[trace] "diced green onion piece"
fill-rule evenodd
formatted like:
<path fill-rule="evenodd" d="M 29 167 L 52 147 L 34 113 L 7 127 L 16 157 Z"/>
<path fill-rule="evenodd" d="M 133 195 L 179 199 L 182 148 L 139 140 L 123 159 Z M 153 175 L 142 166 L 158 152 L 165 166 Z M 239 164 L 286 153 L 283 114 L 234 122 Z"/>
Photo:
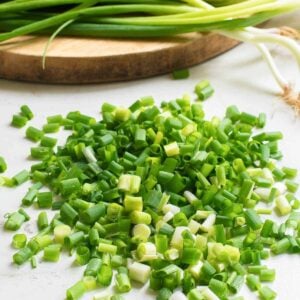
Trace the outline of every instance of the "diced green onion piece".
<path fill-rule="evenodd" d="M 144 284 L 145 283 L 147 282 L 150 276 L 151 268 L 147 265 L 141 263 L 135 262 L 128 267 L 129 273 L 129 277 L 133 280 Z"/>
<path fill-rule="evenodd" d="M 182 69 L 180 70 L 174 70 L 172 73 L 173 79 L 177 80 L 180 79 L 184 79 L 188 78 L 190 74 L 189 73 L 189 69 Z"/>
<path fill-rule="evenodd" d="M 26 105 L 22 105 L 20 108 L 21 112 L 21 114 L 29 120 L 33 119 L 34 115 L 30 108 Z"/>
<path fill-rule="evenodd" d="M 260 272 L 259 277 L 262 282 L 266 281 L 270 282 L 274 281 L 275 277 L 275 270 L 273 269 L 262 269 Z"/>
<path fill-rule="evenodd" d="M 180 150 L 177 143 L 178 142 L 174 142 L 164 146 L 164 149 L 167 156 L 169 157 L 178 155 L 180 152 Z"/>
<path fill-rule="evenodd" d="M 286 197 L 282 195 L 282 196 L 277 197 L 275 201 L 276 207 L 281 216 L 289 214 L 291 212 L 292 208 Z"/>
<path fill-rule="evenodd" d="M 2 173 L 6 171 L 7 167 L 7 165 L 3 157 L 1 155 L 0 157 L 0 173 Z"/>
<path fill-rule="evenodd" d="M 83 265 L 87 264 L 90 258 L 90 251 L 88 247 L 84 246 L 79 246 L 76 251 L 76 261 L 79 265 Z"/>
<path fill-rule="evenodd" d="M 207 99 L 214 94 L 214 90 L 210 84 L 211 83 L 207 80 L 204 80 L 200 82 L 195 86 L 195 92 L 198 97 L 199 100 L 203 101 Z"/>
<path fill-rule="evenodd" d="M 246 280 L 247 286 L 248 286 L 250 290 L 254 291 L 259 290 L 261 286 L 260 282 L 259 277 L 253 274 L 250 274 L 246 276 Z"/>
<path fill-rule="evenodd" d="M 18 115 L 13 115 L 12 122 L 11 120 L 11 125 L 17 128 L 21 128 L 25 126 L 27 124 L 28 118 L 26 116 Z"/>
<path fill-rule="evenodd" d="M 24 222 L 26 221 L 26 217 L 22 213 L 18 212 L 13 212 L 15 213 L 10 214 L 4 225 L 4 228 L 7 230 L 15 231 L 19 229 Z"/>
<path fill-rule="evenodd" d="M 71 233 L 71 227 L 67 225 L 63 224 L 59 225 L 57 225 L 54 229 L 54 239 L 56 243 L 63 244 L 64 242 L 65 237 L 69 236 Z"/>
<path fill-rule="evenodd" d="M 20 185 L 29 180 L 30 175 L 28 171 L 27 170 L 23 170 L 12 177 L 13 181 L 17 184 L 15 185 Z"/>
<path fill-rule="evenodd" d="M 79 281 L 71 287 L 66 291 L 67 300 L 77 300 L 81 298 L 86 291 L 85 285 L 83 281 Z"/>
<path fill-rule="evenodd" d="M 44 134 L 43 131 L 40 130 L 34 127 L 31 126 L 27 128 L 26 133 L 26 137 L 30 140 L 34 142 L 40 141 Z"/>
<path fill-rule="evenodd" d="M 246 222 L 253 230 L 257 230 L 257 229 L 261 228 L 262 224 L 262 222 L 260 218 L 257 214 L 253 209 L 249 209 L 245 211 L 245 216 Z"/>
<path fill-rule="evenodd" d="M 263 286 L 263 287 L 259 289 L 259 298 L 262 300 L 272 300 L 276 298 L 276 293 L 267 286 Z"/>
<path fill-rule="evenodd" d="M 41 193 L 37 193 L 37 202 L 40 208 L 50 208 L 52 205 L 53 197 L 52 192 L 39 192 Z"/>
<path fill-rule="evenodd" d="M 57 262 L 59 260 L 60 256 L 61 249 L 61 245 L 57 244 L 52 244 L 54 245 L 50 245 L 44 248 L 44 252 L 43 259 L 46 261 L 53 262 Z"/>
<path fill-rule="evenodd" d="M 46 133 L 55 133 L 59 131 L 60 127 L 60 123 L 54 123 L 50 122 L 52 123 L 46 124 L 43 126 L 43 132 Z"/>
<path fill-rule="evenodd" d="M 33 253 L 29 247 L 25 247 L 21 249 L 18 252 L 13 255 L 13 260 L 15 264 L 20 265 L 21 265 L 27 261 L 32 257 Z"/>
<path fill-rule="evenodd" d="M 20 249 L 25 247 L 27 242 L 27 236 L 24 234 L 16 234 L 13 236 L 12 245 L 13 247 L 17 249 Z"/>
<path fill-rule="evenodd" d="M 49 124 L 54 123 L 61 124 L 63 121 L 63 116 L 59 114 L 58 115 L 54 115 L 50 116 L 47 117 L 47 123 Z"/>
<path fill-rule="evenodd" d="M 48 227 L 49 224 L 47 214 L 46 212 L 42 212 L 38 215 L 38 219 L 37 222 L 38 228 L 39 230 L 43 230 L 44 228 Z"/>
<path fill-rule="evenodd" d="M 56 145 L 57 142 L 57 139 L 55 138 L 50 137 L 46 136 L 43 136 L 40 143 L 42 145 L 40 146 L 52 148 Z"/>

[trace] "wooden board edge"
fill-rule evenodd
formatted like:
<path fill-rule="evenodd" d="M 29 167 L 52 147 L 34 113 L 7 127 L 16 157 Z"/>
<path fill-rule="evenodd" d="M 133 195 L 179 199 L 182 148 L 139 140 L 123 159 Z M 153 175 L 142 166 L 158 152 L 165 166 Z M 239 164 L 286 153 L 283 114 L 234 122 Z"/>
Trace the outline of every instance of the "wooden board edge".
<path fill-rule="evenodd" d="M 33 56 L 30 55 L 26 56 L 13 53 L 6 53 L 0 52 L 0 77 L 5 79 L 31 82 L 57 84 L 76 84 L 99 83 L 134 80 L 169 73 L 174 70 L 193 66 L 212 58 L 229 50 L 239 44 L 239 42 L 228 38 L 218 34 L 209 34 L 204 36 L 199 40 L 194 40 L 176 47 L 163 49 L 151 52 L 132 54 L 128 54 L 112 57 L 90 57 L 86 58 L 62 57 L 49 57 L 47 60 L 46 70 L 42 68 L 41 57 Z"/>

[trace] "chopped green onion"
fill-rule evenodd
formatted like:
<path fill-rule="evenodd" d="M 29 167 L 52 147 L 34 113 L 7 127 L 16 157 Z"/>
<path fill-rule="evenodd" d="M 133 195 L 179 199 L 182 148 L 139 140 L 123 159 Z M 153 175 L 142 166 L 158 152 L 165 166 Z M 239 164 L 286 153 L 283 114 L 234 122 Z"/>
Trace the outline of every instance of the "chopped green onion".
<path fill-rule="evenodd" d="M 63 244 L 64 243 L 64 239 L 71 234 L 71 227 L 67 225 L 63 224 L 59 225 L 57 225 L 54 229 L 54 239 L 56 242 L 57 243 Z"/>
<path fill-rule="evenodd" d="M 85 285 L 83 281 L 79 281 L 71 287 L 66 291 L 67 300 L 77 300 L 81 298 L 86 291 Z"/>
<path fill-rule="evenodd" d="M 90 258 L 90 251 L 88 247 L 84 246 L 79 246 L 76 251 L 76 260 L 79 265 L 84 265 L 88 263 Z"/>
<path fill-rule="evenodd" d="M 276 298 L 276 293 L 267 286 L 263 286 L 263 287 L 259 289 L 259 298 L 262 300 L 272 300 Z"/>
<path fill-rule="evenodd" d="M 195 92 L 199 100 L 203 101 L 207 99 L 214 94 L 214 90 L 210 84 L 211 83 L 207 80 L 204 80 L 200 82 L 195 86 Z"/>
<path fill-rule="evenodd" d="M 20 109 L 21 110 L 21 114 L 29 120 L 33 119 L 34 115 L 30 108 L 26 105 L 22 105 Z"/>
<path fill-rule="evenodd" d="M 15 185 L 20 185 L 29 180 L 30 175 L 28 171 L 26 170 L 24 170 L 20 172 L 12 177 L 13 181 L 17 184 Z"/>
<path fill-rule="evenodd" d="M 7 165 L 3 157 L 1 155 L 0 157 L 0 173 L 2 173 L 6 171 L 7 167 Z"/>
<path fill-rule="evenodd" d="M 46 147 L 52 148 L 56 145 L 57 141 L 57 139 L 46 136 L 44 136 L 42 137 L 40 142 L 41 146 Z"/>
<path fill-rule="evenodd" d="M 32 250 L 28 247 L 21 248 L 18 252 L 13 255 L 13 260 L 15 264 L 20 265 L 21 265 L 27 261 L 31 258 L 33 254 Z"/>
<path fill-rule="evenodd" d="M 118 274 L 116 276 L 116 289 L 121 293 L 126 293 L 130 291 L 131 289 L 131 285 L 130 280 L 128 276 L 128 271 L 126 268 L 122 267 L 121 266 L 118 270 Z"/>
<path fill-rule="evenodd" d="M 26 137 L 30 140 L 34 142 L 40 141 L 44 134 L 43 131 L 40 130 L 34 127 L 31 126 L 27 128 L 26 133 Z"/>
<path fill-rule="evenodd" d="M 16 234 L 13 236 L 12 245 L 13 247 L 17 249 L 20 249 L 25 247 L 27 242 L 27 236 L 24 234 Z"/>
<path fill-rule="evenodd" d="M 32 256 L 30 262 L 31 262 L 31 266 L 34 270 L 37 266 L 37 261 L 35 256 Z"/>
<path fill-rule="evenodd" d="M 50 122 L 52 123 L 46 124 L 43 126 L 43 132 L 46 133 L 55 133 L 59 131 L 60 127 L 60 123 L 56 123 Z"/>
<path fill-rule="evenodd" d="M 146 283 L 150 276 L 151 268 L 147 265 L 141 263 L 135 262 L 128 267 L 129 273 L 129 278 L 133 280 L 142 283 Z"/>
<path fill-rule="evenodd" d="M 52 244 L 54 245 L 50 245 L 44 248 L 44 252 L 43 259 L 46 261 L 52 262 L 56 262 L 58 261 L 60 257 L 61 245 L 57 244 Z"/>
<path fill-rule="evenodd" d="M 270 252 L 275 254 L 299 252 L 299 214 L 291 211 L 299 207 L 299 201 L 294 194 L 299 186 L 293 180 L 297 172 L 290 168 L 278 168 L 275 161 L 281 156 L 277 141 L 283 137 L 279 132 L 260 132 L 253 137 L 254 132 L 265 125 L 265 114 L 254 115 L 239 111 L 234 105 L 228 108 L 224 119 L 214 118 L 205 121 L 202 103 L 191 103 L 190 97 L 185 95 L 168 103 L 163 101 L 161 110 L 155 105 L 152 96 L 138 99 L 129 109 L 108 104 L 102 106 L 103 119 L 98 122 L 94 118 L 78 112 L 70 112 L 65 119 L 60 115 L 49 117 L 43 131 L 53 131 L 63 126 L 72 132 L 65 144 L 55 147 L 57 140 L 44 135 L 41 131 L 33 127 L 27 128 L 27 136 L 36 141 L 41 139 L 41 145 L 31 148 L 31 157 L 42 160 L 32 166 L 30 172 L 23 171 L 11 178 L 1 177 L 1 185 L 18 185 L 30 179 L 35 182 L 22 199 L 22 204 L 29 206 L 34 203 L 43 208 L 51 208 L 58 211 L 50 221 L 45 212 L 40 212 L 37 222 L 39 233 L 27 242 L 26 236 L 21 234 L 14 237 L 12 243 L 19 251 L 12 257 L 15 263 L 20 265 L 30 260 L 32 267 L 36 266 L 35 256 L 43 249 L 45 261 L 58 261 L 63 247 L 75 255 L 77 264 L 86 265 L 83 279 L 67 291 L 67 299 L 79 299 L 84 292 L 94 289 L 99 285 L 105 287 L 115 282 L 117 293 L 129 293 L 133 280 L 143 284 L 150 280 L 150 288 L 158 292 L 158 299 L 210 299 L 227 298 L 239 292 L 245 280 L 250 289 L 259 292 L 262 299 L 272 298 L 273 294 L 260 285 L 260 281 L 274 281 L 276 271 L 261 265 L 261 261 L 269 257 Z M 4 227 L 9 230 L 17 230 L 30 218 L 23 208 L 7 216 Z M 273 213 L 274 204 L 279 215 L 287 215 L 286 223 L 278 224 L 270 220 L 262 220 L 261 214 Z M 195 88 L 202 100 L 214 91 L 207 82 L 203 82 Z M 95 299 L 110 298 L 107 294 L 94 296 Z M 50 191 L 39 191 L 42 186 L 46 186 Z M 198 284 L 204 285 L 203 289 L 197 289 Z M 179 288 L 183 292 L 172 292 Z M 261 208 L 260 201 L 266 202 Z"/>
<path fill-rule="evenodd" d="M 11 125 L 17 128 L 21 128 L 25 126 L 27 124 L 28 118 L 26 116 L 18 115 L 13 115 L 12 122 L 11 120 Z"/>
<path fill-rule="evenodd" d="M 19 211 L 17 212 L 15 212 L 9 215 L 4 225 L 4 228 L 7 230 L 15 231 L 19 229 L 26 220 L 26 216 Z"/>
<path fill-rule="evenodd" d="M 52 206 L 53 197 L 52 192 L 39 192 L 41 193 L 37 193 L 37 202 L 40 208 L 48 208 Z"/>
<path fill-rule="evenodd" d="M 46 212 L 42 212 L 38 215 L 37 226 L 38 224 L 38 229 L 41 230 L 45 229 L 49 224 L 47 214 Z"/>
<path fill-rule="evenodd" d="M 183 69 L 179 70 L 174 70 L 172 73 L 173 79 L 177 80 L 181 79 L 185 79 L 189 77 L 190 76 L 189 69 Z"/>

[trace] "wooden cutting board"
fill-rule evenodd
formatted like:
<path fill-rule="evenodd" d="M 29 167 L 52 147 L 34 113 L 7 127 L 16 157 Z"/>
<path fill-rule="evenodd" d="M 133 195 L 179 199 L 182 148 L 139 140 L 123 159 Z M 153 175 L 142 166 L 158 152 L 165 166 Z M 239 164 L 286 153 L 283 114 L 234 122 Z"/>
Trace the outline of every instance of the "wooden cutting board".
<path fill-rule="evenodd" d="M 45 69 L 42 65 L 42 54 L 48 37 L 23 37 L 0 44 L 0 77 L 7 79 L 46 83 L 54 83 L 73 84 L 107 82 L 130 80 L 148 77 L 195 65 L 207 60 L 228 50 L 237 45 L 238 42 L 213 33 L 208 34 L 190 33 L 171 38 L 139 40 L 127 39 L 103 39 L 64 37 L 57 37 L 48 50 Z"/>

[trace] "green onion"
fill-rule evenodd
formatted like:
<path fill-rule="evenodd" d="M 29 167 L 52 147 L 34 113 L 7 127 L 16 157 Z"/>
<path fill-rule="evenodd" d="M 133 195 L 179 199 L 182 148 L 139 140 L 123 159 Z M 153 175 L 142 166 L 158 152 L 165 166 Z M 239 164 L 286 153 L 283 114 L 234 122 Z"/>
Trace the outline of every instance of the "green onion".
<path fill-rule="evenodd" d="M 47 123 L 50 124 L 54 123 L 59 124 L 61 124 L 63 121 L 63 116 L 59 114 L 58 115 L 54 115 L 50 116 L 47 117 Z"/>
<path fill-rule="evenodd" d="M 31 262 L 31 266 L 34 270 L 37 266 L 37 261 L 35 256 L 32 256 L 30 262 Z"/>
<path fill-rule="evenodd" d="M 130 280 L 128 276 L 128 270 L 124 267 L 119 267 L 118 269 L 118 273 L 116 276 L 116 287 L 118 291 L 118 292 L 122 293 L 126 293 L 130 291 L 131 289 L 131 285 Z"/>
<path fill-rule="evenodd" d="M 163 288 L 159 290 L 158 294 L 156 299 L 159 300 L 169 300 L 172 294 L 172 293 L 169 289 L 165 288 Z"/>
<path fill-rule="evenodd" d="M 68 113 L 66 118 L 60 115 L 48 117 L 47 126 L 66 126 L 71 132 L 65 143 L 55 148 L 56 140 L 41 134 L 41 145 L 31 148 L 32 157 L 42 160 L 33 165 L 29 171 L 22 171 L 10 179 L 1 176 L 1 185 L 18 185 L 30 179 L 34 182 L 22 199 L 22 204 L 28 206 L 36 202 L 38 207 L 56 210 L 56 214 L 49 221 L 45 210 L 37 216 L 38 234 L 28 241 L 24 234 L 14 235 L 12 245 L 19 250 L 13 257 L 13 261 L 20 265 L 28 261 L 36 268 L 36 257 L 43 250 L 43 260 L 53 262 L 59 260 L 63 248 L 74 254 L 76 263 L 85 267 L 83 278 L 67 291 L 67 299 L 78 299 L 87 291 L 94 289 L 98 286 L 106 287 L 113 283 L 117 293 L 128 293 L 135 281 L 144 284 L 149 281 L 149 287 L 158 293 L 158 299 L 181 297 L 191 299 L 214 299 L 231 297 L 239 292 L 245 280 L 250 289 L 259 292 L 262 299 L 272 299 L 273 293 L 261 286 L 260 282 L 272 282 L 276 272 L 260 263 L 271 254 L 299 253 L 299 214 L 295 210 L 299 205 L 296 195 L 297 185 L 293 180 L 296 175 L 295 169 L 277 167 L 276 162 L 280 157 L 277 139 L 283 138 L 279 132 L 266 132 L 256 129 L 264 126 L 266 116 L 241 113 L 234 105 L 227 109 L 225 118 L 214 117 L 205 121 L 201 103 L 191 103 L 190 97 L 185 96 L 162 104 L 162 110 L 155 106 L 153 97 L 143 97 L 127 108 L 106 104 L 102 106 L 103 119 L 98 121 L 93 117 L 77 112 Z M 7 215 L 4 228 L 17 231 L 30 217 L 22 207 L 16 212 Z M 279 215 L 288 216 L 282 225 L 264 218 L 259 214 L 271 214 L 274 209 Z M 207 85 L 198 84 L 198 92 L 205 98 Z M 39 129 L 30 129 L 29 136 L 39 136 Z M 107 294 L 94 296 L 95 299 L 110 298 Z M 44 185 L 48 191 L 39 191 Z M 263 208 L 260 202 L 266 202 Z"/>
<path fill-rule="evenodd" d="M 66 295 L 68 300 L 76 300 L 80 299 L 81 296 L 85 293 L 86 289 L 84 284 L 83 281 L 79 281 L 67 290 Z"/>
<path fill-rule="evenodd" d="M 20 172 L 12 177 L 13 181 L 17 184 L 15 185 L 20 185 L 29 180 L 30 175 L 28 171 L 26 170 L 24 170 Z"/>
<path fill-rule="evenodd" d="M 129 278 L 133 280 L 142 283 L 146 283 L 150 276 L 151 268 L 147 265 L 141 263 L 135 262 L 128 267 L 129 273 Z"/>
<path fill-rule="evenodd" d="M 40 208 L 48 208 L 52 206 L 53 197 L 52 192 L 39 192 L 41 193 L 37 193 L 37 202 Z"/>
<path fill-rule="evenodd" d="M 265 281 L 272 281 L 270 282 L 274 281 L 275 277 L 275 270 L 273 269 L 262 269 L 260 272 L 259 276 L 260 280 L 260 281 L 264 282 Z"/>
<path fill-rule="evenodd" d="M 4 228 L 7 230 L 15 231 L 19 229 L 21 226 L 26 220 L 26 216 L 22 213 L 19 211 L 17 212 L 15 212 L 9 215 L 4 225 Z"/>
<path fill-rule="evenodd" d="M 60 190 L 61 188 L 61 193 L 64 195 L 69 195 L 67 194 L 75 193 L 80 190 L 81 186 L 79 181 L 78 178 L 69 178 L 71 179 L 66 179 L 62 181 L 61 180 L 61 185 Z"/>
<path fill-rule="evenodd" d="M 187 69 L 182 69 L 180 70 L 174 70 L 172 73 L 173 79 L 177 80 L 180 79 L 185 79 L 189 77 L 190 75 L 189 70 Z"/>
<path fill-rule="evenodd" d="M 110 285 L 111 281 L 112 281 L 112 277 L 113 275 L 111 266 L 106 264 L 102 264 L 99 270 L 97 277 L 98 281 L 100 285 L 105 287 Z"/>
<path fill-rule="evenodd" d="M 46 136 L 43 136 L 40 143 L 42 145 L 40 146 L 52 148 L 56 145 L 57 141 L 57 139 Z"/>
<path fill-rule="evenodd" d="M 33 254 L 30 248 L 29 247 L 25 247 L 21 249 L 18 252 L 13 255 L 13 260 L 15 264 L 20 265 L 21 265 L 27 261 L 31 258 Z"/>
<path fill-rule="evenodd" d="M 260 218 L 253 209 L 249 209 L 245 211 L 245 216 L 246 222 L 253 230 L 257 230 L 257 229 L 261 228 L 262 224 L 262 222 Z"/>
<path fill-rule="evenodd" d="M 79 265 L 84 265 L 88 263 L 90 258 L 90 251 L 88 247 L 84 246 L 79 246 L 76 251 L 76 260 Z"/>
<path fill-rule="evenodd" d="M 64 243 L 64 239 L 70 235 L 71 233 L 71 229 L 68 225 L 60 224 L 62 225 L 57 225 L 54 229 L 54 238 L 57 244 L 58 243 L 62 244 Z"/>
<path fill-rule="evenodd" d="M 16 234 L 13 236 L 12 245 L 13 247 L 17 249 L 20 249 L 25 247 L 27 242 L 27 236 L 24 234 Z"/>
<path fill-rule="evenodd" d="M 45 261 L 56 262 L 58 261 L 60 257 L 61 245 L 57 244 L 52 244 L 54 245 L 50 245 L 44 248 L 44 253 L 43 258 Z"/>
<path fill-rule="evenodd" d="M 89 290 L 93 290 L 97 288 L 97 283 L 96 278 L 95 278 L 92 276 L 84 276 L 82 280 L 85 286 L 86 290 L 91 291 Z"/>
<path fill-rule="evenodd" d="M 84 232 L 80 231 L 73 233 L 68 236 L 67 235 L 64 239 L 64 243 L 68 249 L 72 249 L 73 248 L 79 244 L 84 240 Z"/>
<path fill-rule="evenodd" d="M 28 120 L 26 116 L 18 115 L 13 115 L 12 122 L 11 120 L 11 125 L 17 128 L 21 128 L 25 126 L 26 125 Z"/>
<path fill-rule="evenodd" d="M 164 146 L 164 151 L 165 149 L 166 154 L 168 157 L 173 156 L 174 156 L 178 155 L 180 151 L 178 146 L 177 142 L 174 142 L 170 144 Z"/>
<path fill-rule="evenodd" d="M 28 139 L 34 141 L 32 142 L 36 142 L 40 140 L 43 136 L 43 132 L 40 130 L 34 127 L 31 126 L 26 129 L 26 136 Z"/>
<path fill-rule="evenodd" d="M 267 286 L 263 286 L 263 287 L 259 289 L 259 296 L 261 300 L 272 300 L 276 298 L 276 293 L 268 287 Z"/>
<path fill-rule="evenodd" d="M 41 230 L 42 230 L 48 227 L 49 224 L 47 214 L 46 212 L 42 212 L 38 215 L 37 226 L 38 224 L 38 229 Z"/>
<path fill-rule="evenodd" d="M 104 203 L 101 202 L 89 208 L 82 213 L 80 217 L 84 223 L 91 224 L 95 223 L 100 217 L 104 216 L 106 211 L 106 207 Z"/>
<path fill-rule="evenodd" d="M 43 132 L 46 133 L 55 133 L 59 131 L 60 127 L 60 123 L 56 123 L 50 122 L 52 123 L 46 124 L 43 126 Z"/>
<path fill-rule="evenodd" d="M 297 176 L 297 169 L 290 168 L 286 167 L 283 167 L 282 170 L 286 177 L 286 178 L 293 179 Z"/>
<path fill-rule="evenodd" d="M 85 270 L 84 275 L 87 276 L 91 276 L 96 277 L 99 271 L 102 264 L 102 262 L 100 258 L 92 258 L 88 263 Z"/>
<path fill-rule="evenodd" d="M 247 274 L 246 280 L 247 286 L 248 286 L 250 290 L 254 291 L 259 290 L 261 286 L 260 282 L 259 277 L 253 274 L 249 274 L 248 276 Z"/>
<path fill-rule="evenodd" d="M 195 92 L 199 100 L 203 101 L 207 99 L 213 95 L 214 91 L 214 90 L 210 84 L 211 83 L 207 80 L 206 80 L 199 82 L 195 87 Z"/>
<path fill-rule="evenodd" d="M 6 171 L 7 167 L 7 165 L 3 157 L 1 155 L 0 157 L 0 173 L 2 173 Z"/>
<path fill-rule="evenodd" d="M 33 119 L 34 115 L 30 108 L 26 105 L 22 105 L 20 108 L 21 112 L 21 114 L 29 120 Z"/>

